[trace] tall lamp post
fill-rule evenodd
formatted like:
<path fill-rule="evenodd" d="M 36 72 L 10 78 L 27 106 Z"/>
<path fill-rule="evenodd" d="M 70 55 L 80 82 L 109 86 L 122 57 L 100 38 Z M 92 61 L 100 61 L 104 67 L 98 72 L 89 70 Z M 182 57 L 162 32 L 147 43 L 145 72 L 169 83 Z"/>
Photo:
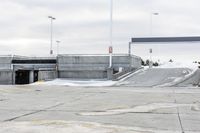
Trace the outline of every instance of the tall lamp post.
<path fill-rule="evenodd" d="M 153 31 L 153 16 L 158 16 L 160 14 L 157 12 L 153 12 L 155 13 L 151 13 L 150 16 L 150 34 L 152 37 Z"/>
<path fill-rule="evenodd" d="M 59 55 L 59 47 L 60 41 L 57 40 L 56 42 L 57 44 L 57 55 Z"/>
<path fill-rule="evenodd" d="M 112 66 L 112 61 L 113 47 L 113 43 L 112 45 L 113 41 L 112 43 L 113 33 L 113 0 L 110 0 L 110 40 L 109 53 L 109 68 L 113 67 Z"/>
<path fill-rule="evenodd" d="M 154 12 L 152 13 L 151 11 L 150 22 L 150 36 L 153 36 L 153 16 L 158 16 L 160 14 L 158 12 Z M 159 50 L 159 56 L 160 54 L 160 45 L 158 45 L 158 50 L 159 48 L 158 52 Z"/>
<path fill-rule="evenodd" d="M 153 65 L 152 56 L 153 51 L 151 47 L 149 50 L 150 56 L 149 64 L 149 68 L 152 68 Z"/>
<path fill-rule="evenodd" d="M 50 34 L 50 55 L 53 55 L 53 51 L 52 47 L 53 43 L 52 45 L 53 41 L 53 20 L 55 20 L 57 18 L 50 16 L 47 17 L 49 18 L 51 23 L 50 26 L 50 31 L 51 29 Z"/>

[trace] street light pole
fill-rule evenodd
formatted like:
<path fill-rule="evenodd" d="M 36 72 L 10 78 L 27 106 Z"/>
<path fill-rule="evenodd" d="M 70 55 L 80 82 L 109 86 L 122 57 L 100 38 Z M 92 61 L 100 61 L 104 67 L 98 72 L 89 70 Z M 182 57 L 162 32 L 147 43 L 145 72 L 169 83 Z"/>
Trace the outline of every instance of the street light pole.
<path fill-rule="evenodd" d="M 56 43 L 57 41 L 57 55 L 59 55 L 59 47 L 60 41 L 57 40 Z"/>
<path fill-rule="evenodd" d="M 150 15 L 150 33 L 151 37 L 153 33 L 153 27 L 152 29 L 153 25 L 153 16 L 158 16 L 160 14 L 156 12 L 152 13 Z"/>
<path fill-rule="evenodd" d="M 110 0 L 110 45 L 109 49 L 112 49 L 112 50 L 109 50 L 109 68 L 113 67 L 112 66 L 112 60 L 113 47 L 113 43 L 112 45 L 113 41 L 112 43 L 113 33 L 113 0 Z"/>
<path fill-rule="evenodd" d="M 112 34 L 113 28 L 113 0 L 110 0 L 110 44 L 112 47 L 112 42 L 113 32 Z"/>
<path fill-rule="evenodd" d="M 53 55 L 53 51 L 52 47 L 53 43 L 52 45 L 53 41 L 53 20 L 57 19 L 51 16 L 48 16 L 48 18 L 49 18 L 51 23 L 50 26 L 50 31 L 51 29 L 50 34 L 50 55 Z"/>
<path fill-rule="evenodd" d="M 150 56 L 149 64 L 149 68 L 152 68 L 153 65 L 152 56 L 153 51 L 151 47 L 149 50 Z"/>
<path fill-rule="evenodd" d="M 158 16 L 160 14 L 157 12 L 153 12 L 155 13 L 151 13 L 150 24 L 150 35 L 153 36 L 153 16 Z M 158 45 L 158 54 L 160 57 L 160 45 Z"/>

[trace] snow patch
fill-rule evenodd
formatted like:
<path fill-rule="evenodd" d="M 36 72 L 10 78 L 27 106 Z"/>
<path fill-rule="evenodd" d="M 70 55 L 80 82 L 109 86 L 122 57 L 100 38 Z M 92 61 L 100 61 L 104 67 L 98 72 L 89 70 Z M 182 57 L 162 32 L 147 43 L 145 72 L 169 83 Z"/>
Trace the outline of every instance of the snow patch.
<path fill-rule="evenodd" d="M 183 73 L 186 74 L 185 76 L 181 77 L 172 77 L 174 80 L 172 82 L 163 84 L 161 85 L 156 86 L 154 87 L 159 87 L 172 86 L 176 85 L 186 80 L 194 75 L 197 70 L 198 69 L 193 69 L 193 71 L 187 71 L 186 73 L 184 69 Z"/>
<path fill-rule="evenodd" d="M 191 68 L 189 69 L 194 70 L 198 69 L 199 64 L 198 63 L 186 62 L 165 62 L 161 63 L 161 65 L 155 68 Z"/>
<path fill-rule="evenodd" d="M 98 86 L 96 87 L 100 86 L 98 87 L 103 86 L 111 86 L 117 83 L 117 81 L 105 80 L 83 80 L 79 79 L 81 80 L 77 80 L 61 79 L 55 79 L 55 80 L 43 82 L 38 82 L 31 84 L 34 85 L 56 85 L 71 86 Z"/>
<path fill-rule="evenodd" d="M 196 104 L 184 104 L 168 103 L 154 103 L 150 104 L 138 106 L 132 107 L 134 108 L 120 109 L 109 110 L 98 112 L 89 112 L 79 113 L 79 115 L 88 116 L 93 116 L 110 115 L 115 115 L 127 113 L 146 113 L 151 112 L 155 110 L 166 108 L 170 108 L 185 107 L 189 107 L 187 106 L 191 107 L 195 106 L 196 108 Z"/>
<path fill-rule="evenodd" d="M 171 79 L 175 79 L 172 82 L 163 84 L 161 85 L 155 86 L 158 87 L 172 86 L 184 81 L 185 80 L 193 76 L 197 70 L 199 65 L 198 63 L 186 62 L 182 63 L 184 62 L 165 62 L 163 63 L 159 66 L 156 68 L 188 68 L 191 70 L 183 70 L 183 72 L 182 73 L 186 76 L 180 77 L 171 77 Z"/>
<path fill-rule="evenodd" d="M 192 109 L 190 110 L 196 111 L 200 111 L 200 103 L 198 102 L 193 103 L 196 104 L 190 108 Z"/>

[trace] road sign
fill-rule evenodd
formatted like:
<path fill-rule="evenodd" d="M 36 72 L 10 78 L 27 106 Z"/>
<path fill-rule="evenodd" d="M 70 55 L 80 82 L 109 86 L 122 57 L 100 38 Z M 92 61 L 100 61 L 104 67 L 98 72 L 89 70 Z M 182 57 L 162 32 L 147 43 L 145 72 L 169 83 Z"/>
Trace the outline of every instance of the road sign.
<path fill-rule="evenodd" d="M 113 53 L 113 49 L 111 45 L 109 48 L 109 53 Z"/>

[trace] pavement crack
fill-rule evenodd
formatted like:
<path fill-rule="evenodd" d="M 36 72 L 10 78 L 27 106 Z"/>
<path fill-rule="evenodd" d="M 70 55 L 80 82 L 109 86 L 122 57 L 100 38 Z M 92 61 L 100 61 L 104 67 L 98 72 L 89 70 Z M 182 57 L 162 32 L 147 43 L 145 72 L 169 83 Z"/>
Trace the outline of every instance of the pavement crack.
<path fill-rule="evenodd" d="M 176 110 L 177 108 L 177 114 L 179 122 L 181 129 L 182 133 L 185 133 L 182 122 L 180 115 L 179 108 L 177 105 Z M 177 103 L 175 90 L 173 90 L 174 95 L 174 99 L 175 103 Z"/>
<path fill-rule="evenodd" d="M 48 107 L 41 110 L 38 110 L 28 113 L 18 116 L 2 121 L 4 122 L 9 122 L 23 117 L 35 114 L 46 111 L 53 108 L 63 105 L 64 105 L 64 103 L 61 103 L 57 104 L 53 106 Z"/>

